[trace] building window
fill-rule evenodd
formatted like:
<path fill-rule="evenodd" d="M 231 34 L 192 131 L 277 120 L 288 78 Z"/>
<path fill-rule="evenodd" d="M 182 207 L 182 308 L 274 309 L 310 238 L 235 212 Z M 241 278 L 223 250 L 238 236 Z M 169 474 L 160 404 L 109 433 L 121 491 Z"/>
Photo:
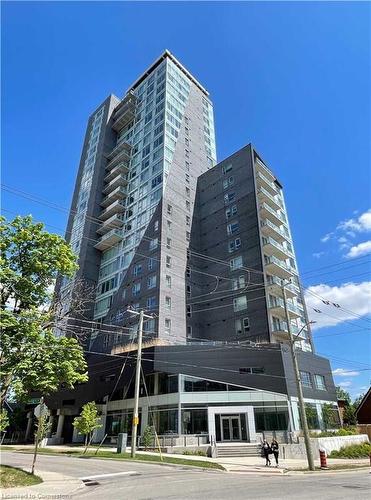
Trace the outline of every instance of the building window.
<path fill-rule="evenodd" d="M 170 256 L 166 256 L 166 266 L 167 268 L 171 268 L 171 263 L 172 265 L 171 261 L 171 257 Z"/>
<path fill-rule="evenodd" d="M 154 259 L 150 258 L 148 260 L 148 270 L 152 270 L 154 267 L 154 263 L 155 263 Z"/>
<path fill-rule="evenodd" d="M 187 211 L 190 211 L 191 207 L 190 203 L 187 199 L 186 202 L 186 207 Z"/>
<path fill-rule="evenodd" d="M 265 371 L 264 367 L 242 367 L 244 368 L 239 368 L 239 373 L 242 374 L 264 374 L 265 372 Z"/>
<path fill-rule="evenodd" d="M 239 232 L 239 224 L 238 222 L 234 222 L 227 225 L 227 234 L 230 235 L 234 234 Z"/>
<path fill-rule="evenodd" d="M 172 228 L 172 222 L 168 220 L 167 221 L 167 226 L 168 230 L 171 230 Z"/>
<path fill-rule="evenodd" d="M 235 326 L 236 334 L 240 335 L 244 333 L 248 333 L 250 329 L 249 322 L 249 318 L 245 317 L 247 318 L 239 318 L 235 320 Z"/>
<path fill-rule="evenodd" d="M 233 299 L 233 303 L 234 311 L 237 312 L 243 310 L 247 308 L 247 300 L 246 296 L 241 296 Z"/>
<path fill-rule="evenodd" d="M 186 277 L 189 278 L 191 277 L 191 269 L 188 265 L 186 268 Z"/>
<path fill-rule="evenodd" d="M 189 241 L 190 241 L 190 237 L 191 235 L 189 231 L 186 231 L 186 240 Z"/>
<path fill-rule="evenodd" d="M 186 216 L 186 225 L 189 226 L 190 226 L 190 216 Z"/>
<path fill-rule="evenodd" d="M 171 244 L 172 242 L 171 238 L 167 238 L 166 248 L 169 249 L 171 248 Z"/>
<path fill-rule="evenodd" d="M 187 331 L 186 336 L 187 334 L 187 338 L 192 338 L 192 326 L 187 326 L 187 330 L 185 331 Z"/>
<path fill-rule="evenodd" d="M 317 374 L 315 374 L 314 377 L 315 385 L 318 390 L 326 390 L 325 377 L 321 375 Z"/>
<path fill-rule="evenodd" d="M 167 214 L 170 215 L 172 214 L 172 207 L 169 203 L 167 206 Z"/>
<path fill-rule="evenodd" d="M 237 290 L 246 287 L 246 279 L 244 275 L 234 278 L 233 281 L 233 290 Z"/>
<path fill-rule="evenodd" d="M 151 251 L 157 248 L 158 244 L 158 238 L 155 238 L 149 241 L 149 250 Z"/>
<path fill-rule="evenodd" d="M 312 384 L 311 375 L 309 372 L 304 371 L 300 371 L 300 375 L 301 381 L 302 386 L 305 387 L 312 388 Z"/>
<path fill-rule="evenodd" d="M 165 332 L 166 334 L 170 334 L 171 332 L 171 319 L 167 318 L 165 318 Z"/>
<path fill-rule="evenodd" d="M 132 286 L 132 295 L 134 296 L 138 296 L 140 293 L 141 286 L 140 282 L 136 283 Z"/>
<path fill-rule="evenodd" d="M 191 296 L 191 287 L 190 285 L 186 285 L 186 294 L 189 299 Z"/>
<path fill-rule="evenodd" d="M 152 309 L 152 308 L 156 307 L 156 297 L 155 296 L 147 298 L 147 303 L 146 301 L 147 307 L 148 309 Z"/>
<path fill-rule="evenodd" d="M 189 197 L 190 197 L 190 188 L 186 187 L 185 189 L 186 193 L 186 196 Z"/>
<path fill-rule="evenodd" d="M 142 264 L 136 264 L 135 266 L 134 264 L 133 271 L 133 275 L 136 277 L 142 273 Z"/>
<path fill-rule="evenodd" d="M 171 297 L 167 296 L 165 298 L 165 305 L 168 310 L 171 310 Z"/>
<path fill-rule="evenodd" d="M 156 275 L 151 275 L 153 276 L 148 277 L 147 282 L 147 288 L 150 289 L 154 288 L 156 285 Z"/>
<path fill-rule="evenodd" d="M 230 267 L 231 271 L 233 271 L 242 268 L 243 266 L 242 256 L 238 256 L 233 259 L 230 260 Z"/>
<path fill-rule="evenodd" d="M 235 201 L 235 194 L 236 193 L 232 192 L 224 195 L 224 203 L 227 204 L 231 203 Z"/>
<path fill-rule="evenodd" d="M 227 208 L 225 214 L 226 214 L 226 218 L 228 219 L 237 214 L 237 206 L 235 205 L 230 206 L 232 207 Z"/>
<path fill-rule="evenodd" d="M 235 177 L 231 176 L 229 178 L 224 180 L 223 183 L 223 189 L 226 189 L 234 184 L 234 178 Z"/>
<path fill-rule="evenodd" d="M 231 171 L 232 169 L 232 164 L 228 164 L 222 167 L 222 172 L 224 175 Z"/>
<path fill-rule="evenodd" d="M 108 347 L 109 343 L 109 335 L 107 334 L 105 334 L 103 338 L 103 346 L 104 348 Z"/>
<path fill-rule="evenodd" d="M 241 239 L 239 238 L 234 239 L 236 240 L 229 241 L 228 246 L 229 253 L 231 253 L 239 249 L 240 249 L 241 245 Z"/>
<path fill-rule="evenodd" d="M 171 288 L 171 276 L 167 275 L 166 276 L 166 284 L 168 288 Z"/>
<path fill-rule="evenodd" d="M 192 315 L 192 307 L 191 305 L 187 305 L 186 308 L 186 314 L 189 319 Z"/>

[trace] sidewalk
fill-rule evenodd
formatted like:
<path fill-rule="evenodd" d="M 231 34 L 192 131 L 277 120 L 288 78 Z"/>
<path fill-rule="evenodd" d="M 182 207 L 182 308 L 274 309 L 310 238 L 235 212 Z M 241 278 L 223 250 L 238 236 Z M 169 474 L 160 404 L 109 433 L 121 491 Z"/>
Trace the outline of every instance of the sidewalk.
<path fill-rule="evenodd" d="M 42 471 L 35 469 L 35 475 L 37 475 L 43 479 L 43 483 L 31 486 L 8 488 L 2 490 L 0 499 L 23 498 L 69 498 L 80 489 L 84 487 L 84 483 L 79 479 L 57 473 Z M 23 470 L 29 472 L 29 468 L 23 468 Z M 64 494 L 60 494 L 62 490 Z"/>
<path fill-rule="evenodd" d="M 186 460 L 190 460 L 207 461 L 217 463 L 223 466 L 227 472 L 262 473 L 269 474 L 282 474 L 291 471 L 303 470 L 307 469 L 307 463 L 306 459 L 279 459 L 279 468 L 274 467 L 272 459 L 272 466 L 265 468 L 265 459 L 260 457 L 228 457 L 212 458 L 195 455 L 184 455 L 167 453 L 163 455 L 169 457 L 180 458 Z M 328 459 L 327 461 L 329 466 L 338 465 L 349 465 L 350 467 L 361 466 L 366 466 L 370 464 L 369 458 L 365 459 Z M 84 446 L 51 445 L 46 448 L 52 451 L 84 451 Z M 116 452 L 116 447 L 102 447 L 100 451 Z M 145 455 L 158 455 L 158 452 L 153 452 L 138 450 L 138 453 Z M 24 449 L 33 449 L 33 445 L 20 445 L 15 448 Z M 316 466 L 320 466 L 319 457 L 314 460 Z M 125 451 L 130 452 L 129 447 Z M 94 447 L 90 449 L 94 452 Z M 96 458 L 99 458 L 99 451 L 98 454 Z"/>

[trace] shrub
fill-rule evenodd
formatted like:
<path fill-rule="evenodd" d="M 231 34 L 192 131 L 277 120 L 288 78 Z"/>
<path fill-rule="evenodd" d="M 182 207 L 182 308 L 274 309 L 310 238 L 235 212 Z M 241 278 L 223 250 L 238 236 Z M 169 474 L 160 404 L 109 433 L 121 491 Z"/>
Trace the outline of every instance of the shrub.
<path fill-rule="evenodd" d="M 153 427 L 154 426 L 147 426 L 144 430 L 141 438 L 141 442 L 145 449 L 147 449 L 154 445 L 155 431 Z"/>
<path fill-rule="evenodd" d="M 342 447 L 339 451 L 332 451 L 328 458 L 348 458 L 352 459 L 363 458 L 368 458 L 371 453 L 371 443 L 363 443 L 361 444 L 351 445 L 346 447 Z"/>
<path fill-rule="evenodd" d="M 328 437 L 345 436 L 358 434 L 358 431 L 356 427 L 352 427 L 348 426 L 350 427 L 345 427 L 340 429 L 336 431 L 323 431 L 319 433 L 313 433 L 315 432 L 310 433 L 310 436 L 315 438 Z"/>
<path fill-rule="evenodd" d="M 205 451 L 201 450 L 189 451 L 187 450 L 183 452 L 183 455 L 192 455 L 203 456 L 207 456 L 207 453 Z"/>

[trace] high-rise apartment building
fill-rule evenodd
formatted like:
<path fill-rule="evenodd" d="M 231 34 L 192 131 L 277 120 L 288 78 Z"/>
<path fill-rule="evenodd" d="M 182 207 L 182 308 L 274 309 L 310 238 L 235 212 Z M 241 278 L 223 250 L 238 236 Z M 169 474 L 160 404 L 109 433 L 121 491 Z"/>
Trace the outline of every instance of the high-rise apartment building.
<path fill-rule="evenodd" d="M 122 100 L 109 96 L 89 119 L 67 232 L 67 236 L 79 258 L 79 269 L 74 280 L 59 280 L 58 291 L 68 305 L 70 294 L 80 279 L 94 285 L 95 295 L 83 317 L 72 318 L 74 330 L 90 331 L 87 353 L 90 381 L 71 391 L 65 389 L 47 402 L 53 412 L 56 440 L 78 441 L 79 437 L 73 431 L 72 420 L 84 402 L 96 400 L 102 413 L 102 428 L 94 438 L 98 441 L 106 434 L 112 443 L 120 432 L 130 432 L 133 406 L 137 317 L 129 313 L 130 308 L 154 314 L 144 325 L 144 351 L 142 359 L 145 384 L 140 389 L 140 435 L 148 424 L 155 425 L 164 442 L 170 432 L 172 445 L 183 446 L 185 435 L 197 435 L 188 442 L 208 446 L 214 442 L 243 441 L 254 443 L 274 432 L 283 443 L 288 440 L 288 432 L 301 432 L 294 371 L 289 346 L 289 326 L 295 335 L 305 403 L 312 408 L 311 428 L 323 428 L 323 406 L 330 405 L 337 417 L 336 394 L 329 361 L 315 354 L 288 219 L 282 185 L 252 145 L 246 146 L 216 165 L 213 109 L 207 91 L 167 50 L 131 87 Z"/>

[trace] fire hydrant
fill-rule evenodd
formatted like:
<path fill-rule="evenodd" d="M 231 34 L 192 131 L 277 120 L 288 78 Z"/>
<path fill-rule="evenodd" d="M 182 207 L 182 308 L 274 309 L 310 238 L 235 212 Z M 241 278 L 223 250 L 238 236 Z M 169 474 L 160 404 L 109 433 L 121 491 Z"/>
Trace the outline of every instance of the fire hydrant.
<path fill-rule="evenodd" d="M 320 448 L 319 450 L 320 458 L 320 468 L 323 469 L 328 469 L 327 462 L 327 456 L 326 451 L 324 448 Z"/>

